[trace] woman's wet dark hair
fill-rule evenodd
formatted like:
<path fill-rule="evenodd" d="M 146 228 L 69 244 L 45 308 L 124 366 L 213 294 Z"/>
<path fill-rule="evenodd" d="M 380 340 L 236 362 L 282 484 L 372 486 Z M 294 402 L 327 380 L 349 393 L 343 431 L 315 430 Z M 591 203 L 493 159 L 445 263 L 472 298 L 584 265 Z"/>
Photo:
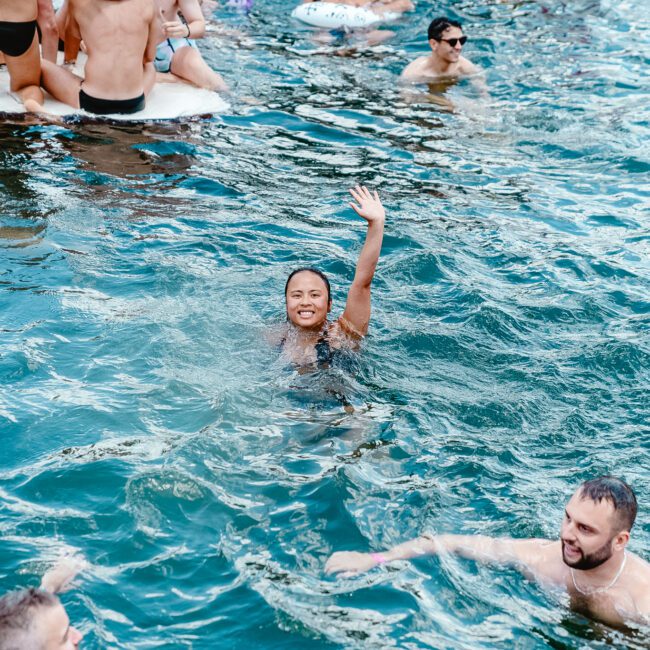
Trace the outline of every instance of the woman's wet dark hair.
<path fill-rule="evenodd" d="M 286 281 L 284 293 L 286 298 L 289 284 L 292 278 L 297 274 L 303 272 L 310 272 L 316 275 L 321 278 L 324 282 L 326 286 L 328 303 L 332 302 L 331 301 L 331 290 L 330 283 L 326 275 L 321 271 L 313 267 L 302 267 L 292 271 L 288 277 L 287 281 Z"/>
<path fill-rule="evenodd" d="M 462 30 L 462 26 L 460 22 L 441 16 L 433 19 L 428 28 L 428 40 L 432 40 L 439 41 L 444 31 L 450 27 L 455 27 Z"/>

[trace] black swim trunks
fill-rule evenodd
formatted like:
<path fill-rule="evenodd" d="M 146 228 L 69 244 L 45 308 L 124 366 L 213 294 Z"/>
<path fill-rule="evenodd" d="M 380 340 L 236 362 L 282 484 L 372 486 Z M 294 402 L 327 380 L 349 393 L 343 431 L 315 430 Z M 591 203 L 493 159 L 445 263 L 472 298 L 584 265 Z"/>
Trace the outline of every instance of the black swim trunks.
<path fill-rule="evenodd" d="M 138 97 L 124 100 L 115 100 L 95 98 L 87 94 L 80 88 L 79 95 L 79 100 L 80 108 L 88 112 L 99 115 L 120 114 L 130 114 L 138 112 L 144 109 L 145 105 L 145 97 L 144 93 Z"/>
<path fill-rule="evenodd" d="M 23 55 L 31 47 L 36 31 L 37 23 L 35 20 L 27 22 L 12 22 L 0 21 L 0 51 L 9 56 L 16 57 Z"/>

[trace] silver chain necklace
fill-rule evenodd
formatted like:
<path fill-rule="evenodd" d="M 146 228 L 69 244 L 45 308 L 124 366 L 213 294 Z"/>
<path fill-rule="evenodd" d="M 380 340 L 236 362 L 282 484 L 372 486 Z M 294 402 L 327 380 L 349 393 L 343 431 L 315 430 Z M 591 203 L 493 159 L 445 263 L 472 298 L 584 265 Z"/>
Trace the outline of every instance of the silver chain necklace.
<path fill-rule="evenodd" d="M 585 591 L 579 587 L 576 581 L 574 569 L 570 568 L 572 578 L 575 589 L 581 594 L 587 596 L 593 595 L 593 594 L 605 592 L 614 586 L 621 576 L 627 561 L 627 554 L 624 550 L 624 558 L 619 569 L 617 573 L 613 579 L 607 586 L 601 587 L 596 588 L 590 591 Z"/>

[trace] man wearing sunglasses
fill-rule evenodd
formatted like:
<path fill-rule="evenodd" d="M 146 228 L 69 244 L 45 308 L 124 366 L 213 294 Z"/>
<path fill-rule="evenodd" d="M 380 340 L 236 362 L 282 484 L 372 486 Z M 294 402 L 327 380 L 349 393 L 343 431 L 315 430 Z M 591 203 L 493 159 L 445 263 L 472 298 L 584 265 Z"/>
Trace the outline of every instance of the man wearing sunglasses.
<path fill-rule="evenodd" d="M 431 53 L 427 56 L 421 56 L 407 66 L 402 73 L 402 79 L 411 82 L 424 82 L 477 74 L 480 70 L 461 54 L 463 46 L 467 40 L 467 36 L 463 35 L 461 23 L 445 17 L 438 17 L 431 22 L 428 29 L 428 37 Z"/>

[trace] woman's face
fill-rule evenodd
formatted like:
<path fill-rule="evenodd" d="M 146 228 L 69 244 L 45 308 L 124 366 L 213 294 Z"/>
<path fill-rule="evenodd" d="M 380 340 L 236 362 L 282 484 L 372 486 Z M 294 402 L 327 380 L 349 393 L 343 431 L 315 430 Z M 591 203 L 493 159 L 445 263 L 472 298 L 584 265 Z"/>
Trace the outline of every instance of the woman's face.
<path fill-rule="evenodd" d="M 325 282 L 317 275 L 309 271 L 302 271 L 292 277 L 287 288 L 286 297 L 286 306 L 288 319 L 296 326 L 308 329 L 316 329 L 322 326 L 326 319 L 331 307 Z"/>

